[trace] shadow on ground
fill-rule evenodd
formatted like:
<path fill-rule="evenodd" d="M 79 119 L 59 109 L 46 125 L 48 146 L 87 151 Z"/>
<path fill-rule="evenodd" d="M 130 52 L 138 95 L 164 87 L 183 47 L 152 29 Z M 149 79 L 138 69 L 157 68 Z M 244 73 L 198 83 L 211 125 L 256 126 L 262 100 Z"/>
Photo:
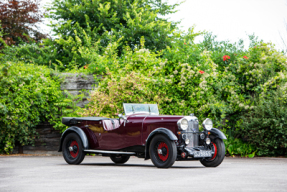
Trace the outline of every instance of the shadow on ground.
<path fill-rule="evenodd" d="M 83 163 L 79 165 L 75 165 L 78 166 L 101 166 L 118 167 L 140 167 L 153 168 L 157 168 L 153 165 L 137 164 L 122 164 L 106 163 Z M 204 168 L 206 167 L 196 166 L 173 166 L 169 168 L 174 169 L 172 168 L 180 169 L 193 169 Z M 66 165 L 68 165 L 67 163 Z"/>

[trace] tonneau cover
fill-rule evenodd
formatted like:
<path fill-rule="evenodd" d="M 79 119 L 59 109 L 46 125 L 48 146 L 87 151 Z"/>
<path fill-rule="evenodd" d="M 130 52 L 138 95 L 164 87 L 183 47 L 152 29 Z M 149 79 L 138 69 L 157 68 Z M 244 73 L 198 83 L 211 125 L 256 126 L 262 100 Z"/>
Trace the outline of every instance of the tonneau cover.
<path fill-rule="evenodd" d="M 77 123 L 77 121 L 94 121 L 107 120 L 110 118 L 102 117 L 63 117 L 62 119 L 62 123 L 69 126 L 72 125 L 78 124 Z"/>

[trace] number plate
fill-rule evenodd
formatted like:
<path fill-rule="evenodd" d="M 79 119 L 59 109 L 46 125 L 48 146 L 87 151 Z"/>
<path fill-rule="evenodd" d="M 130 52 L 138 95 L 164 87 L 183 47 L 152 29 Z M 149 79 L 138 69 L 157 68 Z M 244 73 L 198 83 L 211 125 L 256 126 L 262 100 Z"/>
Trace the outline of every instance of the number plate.
<path fill-rule="evenodd" d="M 201 150 L 203 151 L 196 151 L 195 150 L 194 155 L 195 159 L 197 157 L 212 157 L 212 155 L 211 151 L 207 151 Z"/>

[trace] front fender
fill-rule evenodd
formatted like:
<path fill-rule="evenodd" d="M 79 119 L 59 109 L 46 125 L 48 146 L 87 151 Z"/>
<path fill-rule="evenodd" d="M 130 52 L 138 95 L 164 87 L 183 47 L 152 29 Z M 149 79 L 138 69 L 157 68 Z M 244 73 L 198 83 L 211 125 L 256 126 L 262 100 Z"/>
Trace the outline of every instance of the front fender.
<path fill-rule="evenodd" d="M 151 141 L 154 136 L 158 134 L 162 134 L 166 136 L 168 136 L 166 137 L 173 141 L 177 141 L 178 139 L 173 132 L 168 129 L 164 128 L 158 128 L 156 129 L 150 133 L 147 139 L 146 138 L 145 151 L 145 160 L 149 159 L 150 158 L 149 153 L 149 146 Z"/>
<path fill-rule="evenodd" d="M 60 144 L 58 152 L 61 152 L 62 150 L 62 145 L 63 141 L 66 136 L 67 135 L 72 132 L 76 133 L 81 139 L 83 146 L 84 150 L 87 149 L 89 149 L 89 143 L 86 135 L 83 130 L 78 127 L 74 126 L 73 126 L 71 127 L 70 127 L 64 131 L 62 135 L 60 140 Z"/>
<path fill-rule="evenodd" d="M 224 133 L 218 129 L 216 128 L 212 128 L 209 132 L 213 135 L 221 139 L 227 139 Z"/>

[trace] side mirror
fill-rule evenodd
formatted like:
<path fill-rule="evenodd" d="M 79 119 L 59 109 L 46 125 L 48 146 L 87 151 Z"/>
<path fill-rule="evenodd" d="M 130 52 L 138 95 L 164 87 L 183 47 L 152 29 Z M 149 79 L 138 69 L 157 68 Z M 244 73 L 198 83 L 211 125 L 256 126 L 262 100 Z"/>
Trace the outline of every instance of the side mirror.
<path fill-rule="evenodd" d="M 119 118 L 123 118 L 123 115 L 122 114 L 118 114 L 118 115 Z"/>

